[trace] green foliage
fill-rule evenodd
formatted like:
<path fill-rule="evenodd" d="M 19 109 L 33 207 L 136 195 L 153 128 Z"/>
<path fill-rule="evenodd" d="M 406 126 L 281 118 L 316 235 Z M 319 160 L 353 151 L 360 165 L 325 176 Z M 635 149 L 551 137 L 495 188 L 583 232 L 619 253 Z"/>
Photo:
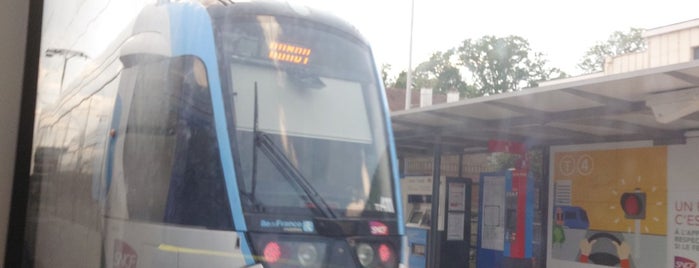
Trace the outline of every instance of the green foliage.
<path fill-rule="evenodd" d="M 395 80 L 392 87 L 395 88 L 402 89 L 406 89 L 407 81 L 407 75 L 406 71 L 401 71 L 398 76 Z"/>
<path fill-rule="evenodd" d="M 491 168 L 496 171 L 502 171 L 514 168 L 517 161 L 520 157 L 519 155 L 504 153 L 492 153 L 489 158 L 490 162 Z"/>
<path fill-rule="evenodd" d="M 513 154 L 505 153 L 494 153 L 490 155 L 490 164 L 492 169 L 498 171 L 502 171 L 515 168 L 518 161 L 520 160 L 521 156 Z M 536 179 L 543 178 L 543 167 L 545 166 L 543 162 L 543 153 L 542 149 L 532 148 L 526 152 L 526 160 L 528 163 L 528 169 Z"/>
<path fill-rule="evenodd" d="M 520 90 L 526 87 L 537 87 L 538 83 L 552 78 L 566 76 L 559 69 L 546 67 L 547 62 L 541 53 L 536 53 L 532 51 L 527 40 L 518 36 L 499 37 L 491 36 L 485 36 L 477 40 L 465 39 L 457 50 L 459 63 L 471 72 L 474 85 L 478 90 L 478 95 L 491 95 Z"/>
<path fill-rule="evenodd" d="M 543 54 L 532 52 L 526 39 L 516 36 L 501 37 L 485 36 L 476 40 L 467 39 L 457 48 L 434 52 L 430 59 L 417 65 L 413 74 L 412 83 L 414 89 L 425 88 L 432 88 L 435 92 L 444 93 L 452 91 L 458 91 L 461 97 L 469 98 L 520 90 L 526 87 L 537 87 L 539 82 L 555 78 L 566 77 L 565 73 L 556 68 L 549 68 Z M 406 88 L 406 72 L 402 71 L 391 85 L 396 88 Z M 471 74 L 468 84 L 462 75 Z"/>
<path fill-rule="evenodd" d="M 441 53 L 440 51 L 433 53 L 429 60 L 418 65 L 415 69 L 415 84 L 417 88 L 431 88 L 437 92 L 446 93 L 450 91 L 457 91 L 461 92 L 465 90 L 467 85 L 462 78 L 458 68 L 452 63 L 451 59 L 454 54 L 454 50 L 451 49 Z"/>
<path fill-rule="evenodd" d="M 603 71 L 605 59 L 608 57 L 618 56 L 619 55 L 644 51 L 648 47 L 642 36 L 644 30 L 639 28 L 630 28 L 628 32 L 615 31 L 614 33 L 610 35 L 607 41 L 598 43 L 592 47 L 588 49 L 578 67 L 587 73 Z"/>

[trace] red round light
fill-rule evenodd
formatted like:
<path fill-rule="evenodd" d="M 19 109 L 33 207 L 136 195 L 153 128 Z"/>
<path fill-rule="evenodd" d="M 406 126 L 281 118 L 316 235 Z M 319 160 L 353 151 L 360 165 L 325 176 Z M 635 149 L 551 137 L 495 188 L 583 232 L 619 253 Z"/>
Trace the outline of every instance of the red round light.
<path fill-rule="evenodd" d="M 279 245 L 275 242 L 269 242 L 265 247 L 263 252 L 264 256 L 266 262 L 270 263 L 274 263 L 276 262 L 280 259 L 281 255 L 281 250 Z"/>
<path fill-rule="evenodd" d="M 638 215 L 640 212 L 640 206 L 639 202 L 640 202 L 637 197 L 633 195 L 629 195 L 625 200 L 624 198 L 623 206 L 624 210 L 627 214 L 634 215 Z"/>
<path fill-rule="evenodd" d="M 380 260 L 384 263 L 389 262 L 392 258 L 393 253 L 392 252 L 391 248 L 385 244 L 381 244 L 379 247 L 378 251 Z"/>

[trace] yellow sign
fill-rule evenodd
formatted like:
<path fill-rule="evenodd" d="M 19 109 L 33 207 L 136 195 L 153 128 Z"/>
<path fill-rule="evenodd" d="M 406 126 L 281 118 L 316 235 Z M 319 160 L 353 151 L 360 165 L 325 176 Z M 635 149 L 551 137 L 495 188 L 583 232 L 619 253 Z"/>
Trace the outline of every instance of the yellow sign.
<path fill-rule="evenodd" d="M 270 59 L 298 64 L 307 64 L 311 53 L 311 49 L 293 45 L 282 43 L 274 42 L 269 43 L 269 52 L 268 56 Z"/>
<path fill-rule="evenodd" d="M 589 219 L 589 229 L 616 232 L 635 232 L 635 221 L 631 219 L 626 219 L 620 200 L 623 193 L 628 192 L 640 191 L 646 193 L 646 212 L 645 219 L 641 220 L 640 232 L 645 234 L 666 235 L 667 201 L 667 147 L 650 147 L 642 148 L 595 151 L 560 152 L 554 155 L 554 188 L 558 191 L 554 194 L 558 200 L 570 201 L 570 206 L 580 207 L 586 211 Z M 559 206 L 561 201 L 556 201 Z"/>

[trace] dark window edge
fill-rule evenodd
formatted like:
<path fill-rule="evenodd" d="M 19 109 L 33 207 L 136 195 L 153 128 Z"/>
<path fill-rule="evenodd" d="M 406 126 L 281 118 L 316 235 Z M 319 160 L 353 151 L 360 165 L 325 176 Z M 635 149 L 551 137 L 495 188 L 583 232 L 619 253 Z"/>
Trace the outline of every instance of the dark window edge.
<path fill-rule="evenodd" d="M 10 202 L 10 213 L 8 219 L 8 227 L 4 265 L 6 267 L 22 267 L 24 259 L 28 259 L 28 253 L 25 249 L 25 240 L 26 220 L 29 197 L 29 175 L 31 163 L 31 158 L 37 90 L 37 84 L 39 65 L 42 21 L 43 13 L 43 0 L 30 0 L 27 21 L 25 52 L 20 109 L 20 115 L 18 127 L 11 201 Z"/>

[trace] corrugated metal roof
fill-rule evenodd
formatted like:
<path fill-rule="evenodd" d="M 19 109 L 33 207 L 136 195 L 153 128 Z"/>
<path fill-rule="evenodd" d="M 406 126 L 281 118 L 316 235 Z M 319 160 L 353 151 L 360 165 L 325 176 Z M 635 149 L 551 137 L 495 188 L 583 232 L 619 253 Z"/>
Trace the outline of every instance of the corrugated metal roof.
<path fill-rule="evenodd" d="M 569 82 L 549 83 L 544 86 L 516 92 L 470 99 L 392 113 L 393 127 L 399 154 L 430 154 L 438 136 L 444 153 L 471 152 L 487 148 L 487 141 L 495 139 L 522 142 L 530 146 L 574 144 L 637 140 L 652 140 L 657 144 L 683 143 L 685 131 L 699 129 L 699 113 L 694 113 L 667 124 L 658 123 L 652 111 L 646 104 L 646 98 L 651 95 L 699 87 L 699 61 L 685 63 L 619 74 L 600 76 L 592 76 L 588 79 L 572 78 Z"/>

